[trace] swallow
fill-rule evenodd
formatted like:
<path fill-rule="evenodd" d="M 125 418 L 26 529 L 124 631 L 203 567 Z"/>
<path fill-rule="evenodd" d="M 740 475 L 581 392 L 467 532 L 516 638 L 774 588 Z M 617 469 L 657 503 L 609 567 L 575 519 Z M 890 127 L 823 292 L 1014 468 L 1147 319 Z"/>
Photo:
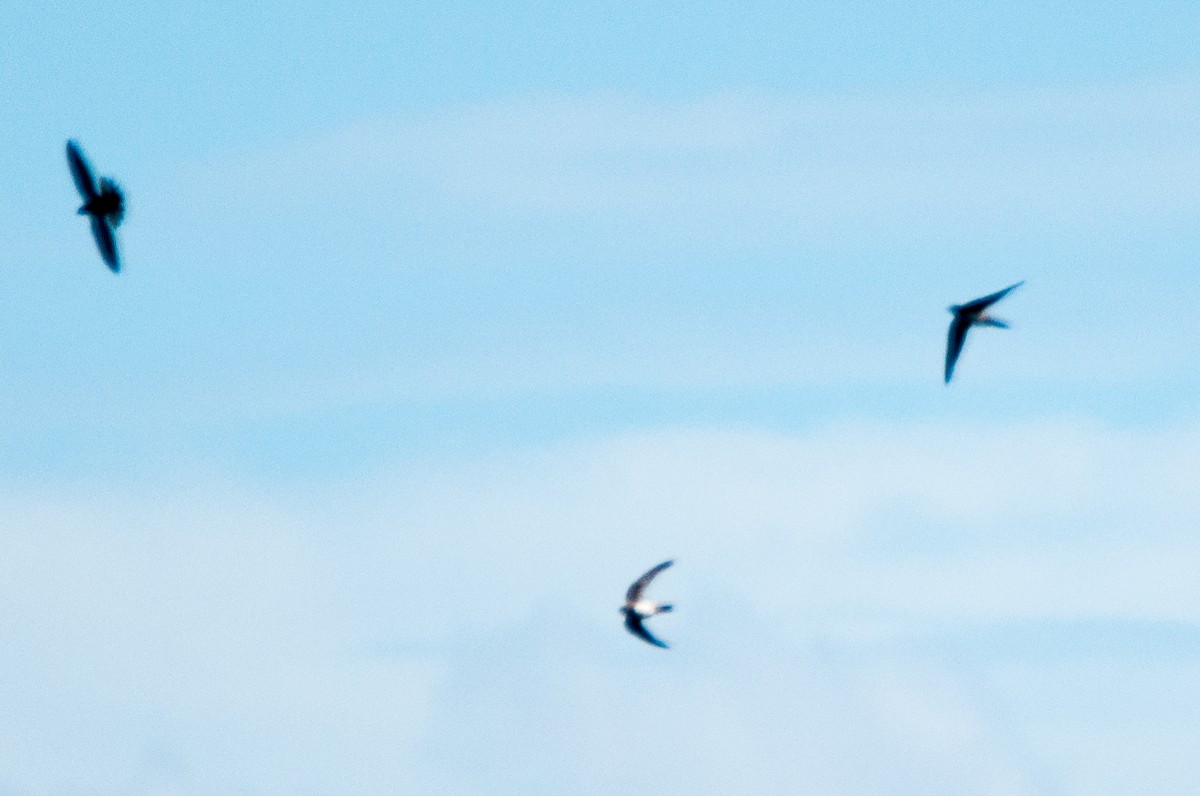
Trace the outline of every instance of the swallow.
<path fill-rule="evenodd" d="M 115 229 L 123 220 L 125 209 L 125 199 L 122 190 L 111 178 L 102 177 L 97 184 L 90 167 L 77 142 L 69 140 L 65 146 L 69 166 L 76 187 L 84 201 L 77 214 L 90 216 L 92 233 L 104 262 L 116 274 L 120 269 L 120 260 L 116 240 Z"/>
<path fill-rule="evenodd" d="M 652 568 L 635 581 L 629 588 L 621 611 L 625 616 L 625 627 L 630 633 L 655 646 L 666 649 L 668 645 L 652 635 L 643 625 L 644 620 L 657 614 L 673 611 L 673 605 L 662 605 L 643 598 L 642 594 L 649 584 L 659 573 L 673 564 L 673 560 L 668 560 Z"/>
<path fill-rule="evenodd" d="M 962 350 L 969 329 L 973 326 L 991 326 L 999 328 L 1008 328 L 1008 322 L 989 316 L 986 311 L 989 307 L 1003 298 L 1010 292 L 1023 284 L 1023 280 L 997 292 L 974 300 L 962 305 L 953 305 L 947 309 L 955 316 L 949 328 L 945 364 L 944 378 L 947 385 L 951 379 L 956 362 Z"/>

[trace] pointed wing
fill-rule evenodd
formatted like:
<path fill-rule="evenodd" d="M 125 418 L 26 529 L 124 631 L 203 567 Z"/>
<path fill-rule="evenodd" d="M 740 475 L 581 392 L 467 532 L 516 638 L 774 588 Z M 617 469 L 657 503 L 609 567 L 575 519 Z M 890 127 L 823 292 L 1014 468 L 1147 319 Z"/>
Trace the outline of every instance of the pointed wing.
<path fill-rule="evenodd" d="M 77 189 L 86 202 L 94 198 L 97 194 L 94 177 L 84 155 L 75 140 L 69 140 L 66 145 L 66 150 L 69 167 Z"/>
<path fill-rule="evenodd" d="M 625 625 L 626 629 L 632 634 L 653 645 L 665 649 L 669 649 L 668 645 L 654 636 L 645 628 L 641 617 L 631 611 L 626 614 Z"/>
<path fill-rule="evenodd" d="M 961 306 L 961 312 L 969 314 L 974 314 L 979 313 L 1006 296 L 1010 292 L 1023 284 L 1023 280 L 994 293 L 974 300 Z"/>
<path fill-rule="evenodd" d="M 119 257 L 114 233 L 106 219 L 90 216 L 92 232 L 101 255 L 108 267 L 116 274 L 120 269 Z"/>
<path fill-rule="evenodd" d="M 948 335 L 944 376 L 945 384 L 950 382 L 956 362 L 962 350 L 971 322 L 961 311 L 956 313 L 950 325 Z"/>
<path fill-rule="evenodd" d="M 635 602 L 641 597 L 642 593 L 651 581 L 663 570 L 669 567 L 673 564 L 673 560 L 669 560 L 659 564 L 648 571 L 639 578 L 629 587 L 626 597 L 626 601 L 629 605 Z"/>

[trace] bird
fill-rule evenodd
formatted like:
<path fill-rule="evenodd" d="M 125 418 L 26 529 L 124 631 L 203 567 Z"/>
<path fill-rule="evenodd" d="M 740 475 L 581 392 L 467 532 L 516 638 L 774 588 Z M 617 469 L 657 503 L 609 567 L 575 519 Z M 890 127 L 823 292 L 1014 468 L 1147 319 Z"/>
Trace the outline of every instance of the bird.
<path fill-rule="evenodd" d="M 952 377 L 956 362 L 962 350 L 969 329 L 973 326 L 991 326 L 1001 328 L 1008 328 L 1008 323 L 987 314 L 987 309 L 1018 287 L 1024 284 L 1023 280 L 999 291 L 961 305 L 953 305 L 947 309 L 955 316 L 949 327 L 945 362 L 944 381 L 948 384 Z"/>
<path fill-rule="evenodd" d="M 67 160 L 75 185 L 84 201 L 77 214 L 90 216 L 92 233 L 103 260 L 114 274 L 120 271 L 120 259 L 116 240 L 115 229 L 123 220 L 125 209 L 125 198 L 121 189 L 113 179 L 104 176 L 97 182 L 79 144 L 73 140 L 69 140 L 66 145 Z"/>
<path fill-rule="evenodd" d="M 651 634 L 644 626 L 643 621 L 657 614 L 670 612 L 674 609 L 671 604 L 662 605 L 643 598 L 642 594 L 649 584 L 659 573 L 672 565 L 674 560 L 668 560 L 653 567 L 636 580 L 629 588 L 621 611 L 625 616 L 625 627 L 629 632 L 648 643 L 667 650 L 668 645 Z"/>

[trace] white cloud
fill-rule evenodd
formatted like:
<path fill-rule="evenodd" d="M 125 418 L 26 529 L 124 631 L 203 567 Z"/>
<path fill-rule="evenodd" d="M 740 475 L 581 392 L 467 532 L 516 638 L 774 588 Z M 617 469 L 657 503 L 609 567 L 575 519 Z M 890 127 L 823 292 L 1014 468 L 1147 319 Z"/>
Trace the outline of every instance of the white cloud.
<path fill-rule="evenodd" d="M 323 792 L 344 787 L 367 793 L 375 776 L 398 776 L 419 731 L 433 669 L 427 665 L 385 664 L 356 655 L 327 609 L 311 555 L 286 513 L 234 496 L 235 504 L 176 492 L 164 504 L 143 493 L 135 503 L 95 496 L 7 506 L 2 565 L 7 610 L 0 621 L 7 643 L 0 657 L 1 734 L 7 753 L 0 767 L 0 790 L 9 793 L 227 793 L 257 791 Z"/>
<path fill-rule="evenodd" d="M 416 782 L 443 792 L 622 792 L 647 786 L 684 794 L 807 784 L 847 793 L 1083 793 L 1159 764 L 1158 782 L 1195 783 L 1198 773 L 1172 733 L 1179 719 L 1152 711 L 1179 688 L 1172 662 L 1194 662 L 1200 556 L 1191 521 L 1198 511 L 1190 459 L 1200 432 L 1192 425 L 1154 432 L 1045 422 L 991 427 L 846 424 L 797 435 L 697 430 L 665 431 L 464 460 L 422 461 L 356 484 L 259 488 L 148 485 L 84 492 L 5 493 L 0 541 L 0 631 L 0 743 L 17 753 L 0 760 L 0 789 L 17 794 L 298 790 L 376 793 Z M 675 649 L 661 655 L 624 636 L 616 610 L 625 584 L 647 566 L 671 555 L 679 561 L 654 587 L 679 610 L 655 623 Z M 1111 702 L 1115 674 L 1048 710 L 1037 690 L 1116 660 L 1136 684 L 1126 701 Z M 1117 653 L 1012 634 L 1024 627 L 1111 627 Z M 1089 763 L 1089 754 L 1117 743 L 1105 733 L 1136 724 L 1157 747 L 1121 733 L 1131 759 Z M 1121 627 L 1177 627 L 1151 659 Z"/>
<path fill-rule="evenodd" d="M 1022 227 L 1103 229 L 1117 219 L 1130 223 L 1174 224 L 1195 222 L 1199 158 L 1197 120 L 1179 109 L 1195 105 L 1198 87 L 1184 83 L 1125 84 L 1069 89 L 870 96 L 792 96 L 751 90 L 669 101 L 613 94 L 528 98 L 434 111 L 424 116 L 366 121 L 238 163 L 234 185 L 256 193 L 290 185 L 284 201 L 337 201 L 356 191 L 392 204 L 416 192 L 426 200 L 491 212 L 587 214 L 630 221 L 648 216 L 668 235 L 684 230 L 705 240 L 753 240 L 872 233 L 906 237 Z"/>

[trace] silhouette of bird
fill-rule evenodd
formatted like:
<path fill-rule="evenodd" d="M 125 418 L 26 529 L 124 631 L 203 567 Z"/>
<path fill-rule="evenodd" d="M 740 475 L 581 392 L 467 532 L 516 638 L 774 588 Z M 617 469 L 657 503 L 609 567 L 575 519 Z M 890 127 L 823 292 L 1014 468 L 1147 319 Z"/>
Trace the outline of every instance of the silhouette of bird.
<path fill-rule="evenodd" d="M 673 564 L 673 560 L 668 560 L 652 568 L 635 581 L 629 588 L 626 595 L 625 604 L 620 610 L 625 616 L 625 627 L 630 633 L 655 646 L 666 649 L 668 645 L 652 635 L 643 625 L 644 620 L 657 614 L 673 611 L 673 605 L 662 605 L 643 598 L 642 594 L 649 584 L 659 573 Z"/>
<path fill-rule="evenodd" d="M 84 202 L 77 212 L 90 217 L 92 233 L 104 262 L 116 274 L 120 269 L 120 260 L 116 240 L 115 229 L 124 220 L 125 200 L 122 190 L 110 177 L 100 178 L 98 186 L 90 167 L 77 142 L 69 140 L 66 145 L 67 158 L 74 182 Z"/>
<path fill-rule="evenodd" d="M 973 326 L 991 326 L 1001 328 L 1008 328 L 1008 322 L 989 316 L 986 311 L 989 307 L 1003 298 L 1010 292 L 1023 284 L 1023 280 L 997 292 L 974 300 L 962 305 L 954 305 L 948 308 L 954 316 L 949 328 L 944 373 L 945 384 L 950 382 L 957 360 L 962 350 L 969 329 Z"/>

